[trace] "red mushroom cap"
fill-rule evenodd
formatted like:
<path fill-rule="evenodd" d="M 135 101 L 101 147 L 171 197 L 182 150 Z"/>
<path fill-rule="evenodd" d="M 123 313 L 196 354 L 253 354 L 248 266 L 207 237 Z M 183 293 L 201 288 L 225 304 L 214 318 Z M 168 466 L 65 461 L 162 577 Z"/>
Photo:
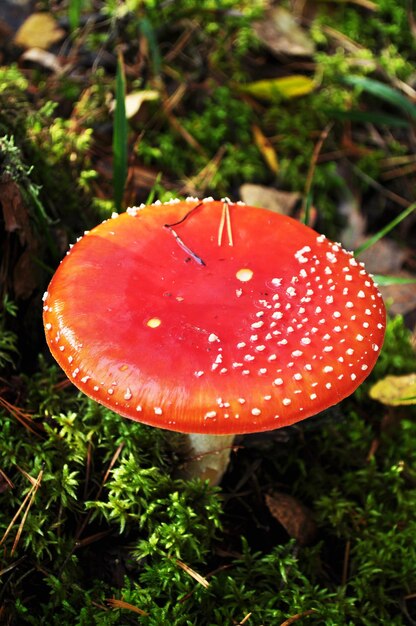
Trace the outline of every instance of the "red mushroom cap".
<path fill-rule="evenodd" d="M 159 427 L 184 432 L 219 434 L 256 432 L 288 425 L 324 410 L 352 393 L 369 374 L 377 359 L 385 332 L 385 307 L 375 284 L 353 255 L 301 223 L 266 210 L 222 201 L 191 199 L 129 210 L 92 229 L 74 245 L 54 275 L 44 299 L 44 326 L 50 350 L 73 383 L 87 395 L 124 416 Z"/>

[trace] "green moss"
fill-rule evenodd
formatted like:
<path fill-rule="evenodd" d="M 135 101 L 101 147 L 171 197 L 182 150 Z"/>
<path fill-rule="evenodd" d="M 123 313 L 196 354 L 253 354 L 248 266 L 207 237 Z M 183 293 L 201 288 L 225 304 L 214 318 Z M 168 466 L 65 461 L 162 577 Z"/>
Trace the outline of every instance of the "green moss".
<path fill-rule="evenodd" d="M 263 160 L 258 150 L 254 145 L 251 127 L 256 120 L 252 108 L 235 96 L 230 88 L 224 86 L 218 87 L 214 86 L 208 95 L 202 98 L 187 115 L 178 119 L 179 123 L 199 145 L 199 149 L 188 143 L 180 133 L 170 129 L 147 130 L 138 147 L 138 155 L 147 164 L 169 172 L 171 176 L 191 179 L 198 176 L 202 170 L 210 164 L 211 160 L 220 155 L 219 163 L 213 170 L 213 175 L 209 179 L 208 188 L 216 190 L 217 195 L 222 196 L 231 185 L 253 180 L 261 181 L 266 179 L 267 173 Z M 199 189 L 204 192 L 204 178 L 199 179 Z"/>
<path fill-rule="evenodd" d="M 23 513 L 16 517 L 3 546 L 2 581 L 5 585 L 7 611 L 21 624 L 113 624 L 136 623 L 137 617 L 127 609 L 111 609 L 104 599 L 116 597 L 148 613 L 139 619 L 145 626 L 238 623 L 250 612 L 253 623 L 274 624 L 308 610 L 308 623 L 342 625 L 386 623 L 402 625 L 401 602 L 416 586 L 415 506 L 416 453 L 414 448 L 416 422 L 411 411 L 397 423 L 396 430 L 383 432 L 375 455 L 368 457 L 383 413 L 380 405 L 360 397 L 360 414 L 353 398 L 342 404 L 332 416 L 307 420 L 290 443 L 270 445 L 262 452 L 255 480 L 263 492 L 275 484 L 311 507 L 315 514 L 320 534 L 311 546 L 301 548 L 282 536 L 275 521 L 270 547 L 258 551 L 240 529 L 235 537 L 233 508 L 223 506 L 219 491 L 197 481 L 186 482 L 174 476 L 179 463 L 175 450 L 176 436 L 126 420 L 62 385 L 58 369 L 41 362 L 39 373 L 25 381 L 25 394 L 34 425 L 44 424 L 37 437 L 13 417 L 3 413 L 0 440 L 0 466 L 14 487 L 4 486 L 0 516 L 1 536 L 33 485 L 26 476 L 37 477 L 42 472 L 42 481 L 22 526 L 22 533 L 13 556 L 11 551 Z M 415 357 L 401 319 L 390 321 L 385 346 L 372 379 L 384 374 L 390 366 L 398 373 L 415 367 Z M 255 449 L 243 447 L 234 461 L 233 472 L 248 476 Z M 238 555 L 221 555 L 219 548 L 231 532 Z M 178 560 L 210 580 L 205 588 L 178 564 Z M 247 510 L 238 523 L 249 532 L 251 491 L 246 489 Z M 267 514 L 264 505 L 257 504 L 258 514 Z"/>
<path fill-rule="evenodd" d="M 332 6 L 330 11 L 325 7 L 325 3 L 321 3 L 314 31 L 322 43 L 324 27 L 329 26 L 376 54 L 390 48 L 390 53 L 395 49 L 400 50 L 400 54 L 406 59 L 406 56 L 414 55 L 415 49 L 414 39 L 411 32 L 408 10 L 407 0 L 378 0 L 375 9 L 364 10 L 351 3 L 338 3 Z"/>

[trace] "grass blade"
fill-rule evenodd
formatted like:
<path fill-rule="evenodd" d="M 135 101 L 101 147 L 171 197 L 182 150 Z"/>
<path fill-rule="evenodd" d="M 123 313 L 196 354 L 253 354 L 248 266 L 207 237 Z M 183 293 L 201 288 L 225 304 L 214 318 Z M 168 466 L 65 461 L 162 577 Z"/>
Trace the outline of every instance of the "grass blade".
<path fill-rule="evenodd" d="M 401 93 L 388 85 L 376 80 L 364 77 L 349 75 L 344 78 L 346 84 L 357 87 L 370 94 L 383 100 L 400 109 L 414 119 L 416 119 L 416 106 L 407 98 Z"/>
<path fill-rule="evenodd" d="M 381 239 L 394 228 L 409 215 L 416 209 L 416 202 L 410 205 L 386 226 L 371 237 L 365 242 L 355 250 L 355 256 L 357 256 L 365 250 L 374 245 L 377 241 Z"/>
<path fill-rule="evenodd" d="M 416 284 L 416 279 L 411 278 L 391 276 L 379 275 L 374 275 L 374 281 L 380 286 L 387 286 L 399 284 L 401 285 L 412 284 Z"/>
<path fill-rule="evenodd" d="M 68 9 L 68 19 L 71 33 L 75 32 L 79 28 L 80 22 L 81 12 L 84 0 L 69 0 Z"/>
<path fill-rule="evenodd" d="M 145 17 L 140 20 L 139 25 L 141 31 L 143 35 L 147 40 L 149 47 L 151 60 L 153 69 L 153 73 L 157 76 L 160 74 L 162 65 L 162 59 L 155 30 L 151 21 L 146 17 Z"/>
<path fill-rule="evenodd" d="M 353 109 L 349 110 L 327 109 L 326 113 L 336 119 L 341 120 L 347 120 L 355 122 L 370 123 L 398 128 L 404 128 L 409 127 L 410 123 L 405 119 L 387 114 L 378 113 L 371 111 L 362 111 Z"/>
<path fill-rule="evenodd" d="M 116 79 L 115 102 L 113 137 L 113 187 L 115 207 L 118 211 L 122 208 L 122 204 L 125 186 L 127 178 L 128 150 L 128 127 L 125 102 L 126 87 L 123 56 L 120 52 L 118 56 Z"/>

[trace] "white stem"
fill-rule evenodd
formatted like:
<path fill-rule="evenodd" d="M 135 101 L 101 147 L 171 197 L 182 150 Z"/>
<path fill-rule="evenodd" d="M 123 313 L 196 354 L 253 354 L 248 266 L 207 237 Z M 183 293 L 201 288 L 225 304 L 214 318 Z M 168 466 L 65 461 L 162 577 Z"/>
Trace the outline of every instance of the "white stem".
<path fill-rule="evenodd" d="M 194 434 L 185 435 L 187 444 L 185 472 L 187 477 L 199 477 L 204 480 L 208 480 L 212 485 L 217 485 L 220 481 L 227 468 L 234 439 L 234 435 L 216 435 Z"/>

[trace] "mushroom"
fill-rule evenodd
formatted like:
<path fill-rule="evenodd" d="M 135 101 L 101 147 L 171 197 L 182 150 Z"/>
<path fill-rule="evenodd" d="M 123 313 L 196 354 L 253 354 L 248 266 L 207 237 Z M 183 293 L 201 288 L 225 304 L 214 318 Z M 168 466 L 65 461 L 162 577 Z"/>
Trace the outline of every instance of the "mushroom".
<path fill-rule="evenodd" d="M 44 328 L 50 350 L 71 381 L 88 396 L 124 416 L 157 427 L 187 433 L 194 469 L 214 483 L 219 481 L 226 466 L 234 436 L 284 427 L 320 412 L 351 394 L 366 378 L 377 360 L 385 333 L 385 306 L 373 281 L 352 253 L 292 218 L 236 202 L 190 199 L 128 209 L 85 233 L 64 257 L 44 296 Z"/>

